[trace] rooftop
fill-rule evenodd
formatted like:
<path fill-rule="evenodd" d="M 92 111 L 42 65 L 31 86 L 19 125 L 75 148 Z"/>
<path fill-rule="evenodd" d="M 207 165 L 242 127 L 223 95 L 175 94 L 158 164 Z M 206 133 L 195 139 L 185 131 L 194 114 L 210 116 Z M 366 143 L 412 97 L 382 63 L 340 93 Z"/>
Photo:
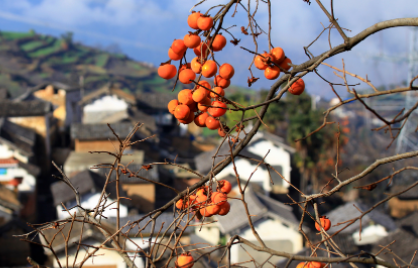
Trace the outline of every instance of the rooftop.
<path fill-rule="evenodd" d="M 23 154 L 28 156 L 33 154 L 33 147 L 36 141 L 36 133 L 32 130 L 13 123 L 8 120 L 4 118 L 0 118 L 0 143 L 4 143 L 9 146 L 19 151 Z"/>
<path fill-rule="evenodd" d="M 40 100 L 16 101 L 1 100 L 0 103 L 0 117 L 17 117 L 38 116 L 42 116 L 52 111 L 52 107 L 51 103 Z"/>
<path fill-rule="evenodd" d="M 108 83 L 101 88 L 90 93 L 86 95 L 81 99 L 79 103 L 80 105 L 84 105 L 89 103 L 99 98 L 104 95 L 115 95 L 124 100 L 128 103 L 134 105 L 136 104 L 136 101 L 135 96 L 122 90 L 112 83 Z"/>
<path fill-rule="evenodd" d="M 106 140 L 110 139 L 113 140 L 117 140 L 116 136 L 113 133 L 107 124 L 91 124 L 73 123 L 71 126 L 71 138 L 81 140 Z M 122 140 L 126 138 L 131 131 L 133 130 L 134 126 L 131 122 L 120 122 L 118 123 L 109 124 L 115 132 Z"/>

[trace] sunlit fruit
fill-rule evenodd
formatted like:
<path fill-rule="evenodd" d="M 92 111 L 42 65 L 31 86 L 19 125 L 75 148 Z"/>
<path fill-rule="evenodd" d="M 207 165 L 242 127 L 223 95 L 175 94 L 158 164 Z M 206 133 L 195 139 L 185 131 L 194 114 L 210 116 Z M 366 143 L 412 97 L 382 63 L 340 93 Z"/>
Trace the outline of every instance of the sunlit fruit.
<path fill-rule="evenodd" d="M 265 52 L 261 55 L 263 56 L 258 55 L 255 57 L 254 62 L 255 67 L 260 70 L 264 70 L 269 66 L 266 63 L 269 57 L 271 56 L 266 52 Z"/>
<path fill-rule="evenodd" d="M 264 75 L 267 79 L 272 80 L 273 80 L 279 77 L 280 73 L 280 69 L 276 66 L 271 66 L 273 67 L 268 66 L 264 71 Z"/>
<path fill-rule="evenodd" d="M 222 96 L 223 97 L 225 93 L 222 87 L 215 87 L 211 90 L 215 92 L 212 92 L 211 91 L 210 96 L 212 98 L 219 98 L 219 96 Z M 216 92 L 218 94 L 213 93 Z"/>
<path fill-rule="evenodd" d="M 227 42 L 226 38 L 221 34 L 217 34 L 214 38 L 213 42 L 212 43 L 212 47 L 213 51 L 221 51 L 225 46 Z"/>
<path fill-rule="evenodd" d="M 298 95 L 302 94 L 305 88 L 305 84 L 303 80 L 300 78 L 292 84 L 289 89 L 289 92 L 294 95 Z"/>
<path fill-rule="evenodd" d="M 207 111 L 209 107 L 204 105 L 211 105 L 211 100 L 208 98 L 203 99 L 201 102 L 198 103 L 198 110 L 203 111 L 201 112 L 205 112 Z"/>
<path fill-rule="evenodd" d="M 179 199 L 176 203 L 176 207 L 179 209 L 181 209 L 181 210 L 185 208 L 184 204 L 183 203 L 183 199 Z"/>
<path fill-rule="evenodd" d="M 206 118 L 209 116 L 205 111 L 204 113 L 202 113 L 196 116 L 194 120 L 195 124 L 200 127 L 204 127 L 206 126 L 205 123 Z"/>
<path fill-rule="evenodd" d="M 175 108 L 174 115 L 177 119 L 182 120 L 186 119 L 189 115 L 190 111 L 190 108 L 186 105 L 180 104 L 182 105 L 179 105 Z"/>
<path fill-rule="evenodd" d="M 190 111 L 188 117 L 184 119 L 178 119 L 180 123 L 187 124 L 188 124 L 194 121 L 195 116 L 194 112 Z"/>
<path fill-rule="evenodd" d="M 184 89 L 180 91 L 179 91 L 178 95 L 178 99 L 179 103 L 187 105 L 193 104 L 194 102 L 192 95 L 192 91 L 189 89 Z"/>
<path fill-rule="evenodd" d="M 285 58 L 285 54 L 282 48 L 278 47 L 274 47 L 270 52 L 271 58 L 272 56 L 272 61 L 278 64 L 280 64 Z"/>
<path fill-rule="evenodd" d="M 219 75 L 223 78 L 228 80 L 232 78 L 234 74 L 234 70 L 233 66 L 227 63 L 224 63 L 224 64 L 220 66 L 219 71 Z"/>
<path fill-rule="evenodd" d="M 216 63 L 212 60 L 208 60 L 203 64 L 202 69 L 202 71 L 201 72 L 204 77 L 209 78 L 215 75 L 217 71 L 217 67 Z"/>
<path fill-rule="evenodd" d="M 226 203 L 227 199 L 227 195 L 223 193 L 220 193 L 214 196 L 212 194 L 212 201 L 213 203 L 218 205 L 220 206 Z"/>
<path fill-rule="evenodd" d="M 171 114 L 174 114 L 175 109 L 179 104 L 178 100 L 174 99 L 175 100 L 171 100 L 168 104 L 168 109 Z"/>
<path fill-rule="evenodd" d="M 200 12 L 191 12 L 193 13 L 188 16 L 187 22 L 189 26 L 190 27 L 197 30 L 198 29 L 200 28 L 198 26 L 197 23 L 198 18 L 202 15 Z"/>
<path fill-rule="evenodd" d="M 218 128 L 219 128 L 220 124 L 219 120 L 218 120 L 211 116 L 208 116 L 205 121 L 205 124 L 208 129 L 214 130 Z"/>
<path fill-rule="evenodd" d="M 184 53 L 187 48 L 185 45 L 183 40 L 181 39 L 177 39 L 175 40 L 174 40 L 171 46 L 172 49 L 175 53 L 180 54 Z"/>
<path fill-rule="evenodd" d="M 225 129 L 224 131 L 220 126 L 218 129 L 218 135 L 221 137 L 225 137 L 226 135 Z"/>
<path fill-rule="evenodd" d="M 198 46 L 193 49 L 194 52 L 196 56 L 206 58 L 206 57 L 208 53 L 208 45 L 206 44 L 207 43 L 201 42 Z"/>
<path fill-rule="evenodd" d="M 197 24 L 198 28 L 204 31 L 207 31 L 211 29 L 213 25 L 213 19 L 209 16 L 201 15 L 197 20 Z"/>
<path fill-rule="evenodd" d="M 220 75 L 216 75 L 215 80 L 214 78 L 214 83 L 215 85 L 223 88 L 227 88 L 230 84 L 230 80 L 222 78 Z"/>
<path fill-rule="evenodd" d="M 227 194 L 231 191 L 232 187 L 231 183 L 229 181 L 225 180 L 221 180 L 220 182 L 219 180 L 220 191 Z"/>
<path fill-rule="evenodd" d="M 215 107 L 209 107 L 208 112 L 208 113 L 214 117 L 219 117 L 225 114 L 227 110 L 222 108 L 227 108 L 227 105 L 224 103 L 220 101 L 213 101 L 210 105 Z"/>
<path fill-rule="evenodd" d="M 289 58 L 285 58 L 280 64 L 279 66 L 285 70 L 286 70 L 286 71 L 290 69 L 292 67 L 288 64 L 292 64 L 292 62 Z"/>
<path fill-rule="evenodd" d="M 205 88 L 201 87 L 197 89 L 193 92 L 193 93 L 192 97 L 195 102 L 199 102 L 203 100 L 203 99 L 207 97 L 207 90 Z"/>
<path fill-rule="evenodd" d="M 172 48 L 169 48 L 168 53 L 169 58 L 172 60 L 177 61 L 181 59 L 183 57 L 184 53 L 185 52 L 179 53 L 180 54 L 174 52 Z"/>
<path fill-rule="evenodd" d="M 184 84 L 189 84 L 193 82 L 190 80 L 194 80 L 196 78 L 196 74 L 190 69 L 183 69 L 179 74 L 179 81 Z"/>
<path fill-rule="evenodd" d="M 194 260 L 190 253 L 183 253 L 177 258 L 176 263 L 176 267 L 179 268 L 192 268 L 192 267 L 194 264 Z"/>
<path fill-rule="evenodd" d="M 201 70 L 201 64 L 198 57 L 196 57 L 192 59 L 191 63 L 191 67 L 192 71 L 198 74 L 200 74 Z"/>
<path fill-rule="evenodd" d="M 224 204 L 220 206 L 220 211 L 219 209 L 218 215 L 224 216 L 224 215 L 228 214 L 228 213 L 230 210 L 230 206 L 229 202 L 225 202 Z"/>
<path fill-rule="evenodd" d="M 193 48 L 197 47 L 200 43 L 201 41 L 201 37 L 200 39 L 199 35 L 192 33 L 190 33 L 185 35 L 183 41 L 184 41 L 184 45 L 189 48 Z"/>
<path fill-rule="evenodd" d="M 159 66 L 158 70 L 158 74 L 161 78 L 165 79 L 169 79 L 173 78 L 177 74 L 177 70 L 176 66 L 175 66 L 171 64 L 164 64 L 160 66 Z"/>
<path fill-rule="evenodd" d="M 323 227 L 325 231 L 328 231 L 330 229 L 331 225 L 331 221 L 325 216 L 321 216 L 320 219 L 321 226 Z M 318 223 L 316 222 L 315 221 L 315 226 L 316 230 L 321 231 L 321 229 Z"/>

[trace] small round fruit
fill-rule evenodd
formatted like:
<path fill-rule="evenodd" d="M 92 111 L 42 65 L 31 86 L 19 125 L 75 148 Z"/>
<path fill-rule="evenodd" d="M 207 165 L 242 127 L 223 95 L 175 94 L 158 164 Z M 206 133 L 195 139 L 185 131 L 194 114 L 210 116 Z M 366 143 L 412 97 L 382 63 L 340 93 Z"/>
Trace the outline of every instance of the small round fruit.
<path fill-rule="evenodd" d="M 198 110 L 203 111 L 201 112 L 205 112 L 207 111 L 209 107 L 204 105 L 211 105 L 211 100 L 209 98 L 205 98 L 205 99 L 198 103 Z"/>
<path fill-rule="evenodd" d="M 227 195 L 223 193 L 220 193 L 216 195 L 212 198 L 212 201 L 213 203 L 218 205 L 220 206 L 226 203 L 227 201 Z"/>
<path fill-rule="evenodd" d="M 215 107 L 209 107 L 208 112 L 208 113 L 214 117 L 219 117 L 225 114 L 227 110 L 222 108 L 227 108 L 227 105 L 224 103 L 220 101 L 213 101 L 210 105 Z"/>
<path fill-rule="evenodd" d="M 305 266 L 305 262 L 301 262 L 295 267 L 298 268 L 308 268 L 308 262 Z"/>
<path fill-rule="evenodd" d="M 201 208 L 200 209 L 200 214 L 205 217 L 211 217 L 213 214 L 210 213 L 208 207 L 209 206 L 205 206 Z"/>
<path fill-rule="evenodd" d="M 225 37 L 221 34 L 217 34 L 214 39 L 212 43 L 212 47 L 213 51 L 221 51 L 226 45 L 227 41 Z"/>
<path fill-rule="evenodd" d="M 285 58 L 285 54 L 282 48 L 278 47 L 274 47 L 270 52 L 271 58 L 272 56 L 272 61 L 276 63 L 276 64 L 280 64 Z"/>
<path fill-rule="evenodd" d="M 270 56 L 267 52 L 265 52 L 261 55 L 263 56 L 258 55 L 255 57 L 254 62 L 255 67 L 260 70 L 264 70 L 269 66 L 266 63 L 266 62 Z"/>
<path fill-rule="evenodd" d="M 226 136 L 226 132 L 220 127 L 218 129 L 218 135 L 221 137 L 225 137 Z"/>
<path fill-rule="evenodd" d="M 219 180 L 220 190 L 220 191 L 227 194 L 231 191 L 232 187 L 231 183 L 229 181 L 225 180 L 221 180 L 220 182 Z"/>
<path fill-rule="evenodd" d="M 181 105 L 183 104 L 179 105 L 175 108 L 174 115 L 177 119 L 182 120 L 188 118 L 190 112 L 190 108 L 186 105 Z"/>
<path fill-rule="evenodd" d="M 187 22 L 190 28 L 191 27 L 193 29 L 199 29 L 197 24 L 197 20 L 202 14 L 199 12 L 195 12 L 193 11 L 188 17 Z"/>
<path fill-rule="evenodd" d="M 184 84 L 189 84 L 193 82 L 189 80 L 194 80 L 196 78 L 196 74 L 190 69 L 184 69 L 186 70 L 182 70 L 179 74 L 179 81 Z"/>
<path fill-rule="evenodd" d="M 174 99 L 175 100 L 171 100 L 168 104 L 168 109 L 171 114 L 174 114 L 175 109 L 179 104 L 178 100 Z"/>
<path fill-rule="evenodd" d="M 181 210 L 185 208 L 185 207 L 183 203 L 183 199 L 179 199 L 176 203 L 176 207 Z"/>
<path fill-rule="evenodd" d="M 194 52 L 196 56 L 206 58 L 206 57 L 208 53 L 208 45 L 206 44 L 207 43 L 201 42 L 198 46 L 193 49 Z"/>
<path fill-rule="evenodd" d="M 228 80 L 232 78 L 234 74 L 234 70 L 233 66 L 227 63 L 224 63 L 224 64 L 220 66 L 219 71 L 219 75 L 223 78 Z"/>
<path fill-rule="evenodd" d="M 191 124 L 189 123 L 193 122 L 195 117 L 194 112 L 190 111 L 188 117 L 185 119 L 178 119 L 180 123 L 187 124 Z"/>
<path fill-rule="evenodd" d="M 201 38 L 196 34 L 190 33 L 185 35 L 183 41 L 184 41 L 184 45 L 189 48 L 194 48 L 198 46 L 200 44 L 201 40 Z"/>
<path fill-rule="evenodd" d="M 179 53 L 180 54 L 174 52 L 172 48 L 169 48 L 168 53 L 169 58 L 172 60 L 177 61 L 181 59 L 183 57 L 184 53 L 185 52 Z"/>
<path fill-rule="evenodd" d="M 325 231 L 329 230 L 331 226 L 331 221 L 327 218 L 325 217 L 327 216 L 321 216 L 320 219 L 321 226 L 323 227 Z M 316 230 L 321 231 L 321 229 L 318 223 L 316 222 L 315 221 L 315 226 Z"/>
<path fill-rule="evenodd" d="M 305 84 L 303 80 L 299 78 L 299 79 L 292 84 L 289 89 L 289 92 L 294 95 L 298 95 L 302 94 L 305 88 Z"/>
<path fill-rule="evenodd" d="M 192 71 L 198 74 L 200 74 L 202 65 L 201 64 L 198 57 L 196 57 L 192 59 L 191 63 L 191 67 Z"/>
<path fill-rule="evenodd" d="M 192 97 L 195 102 L 199 102 L 203 100 L 203 99 L 207 97 L 207 90 L 205 88 L 201 87 L 197 89 L 193 92 L 193 93 Z"/>
<path fill-rule="evenodd" d="M 211 98 L 219 98 L 219 95 L 223 97 L 225 93 L 222 87 L 215 87 L 211 90 L 217 93 L 217 94 L 216 94 L 212 92 L 210 93 L 210 96 Z M 217 94 L 219 94 L 218 96 Z"/>
<path fill-rule="evenodd" d="M 176 263 L 176 267 L 181 268 L 192 268 L 192 267 L 194 264 L 194 260 L 190 253 L 183 253 L 179 256 L 178 257 Z"/>
<path fill-rule="evenodd" d="M 217 67 L 216 63 L 212 60 L 208 60 L 203 64 L 202 69 L 202 71 L 201 72 L 204 77 L 209 78 L 215 75 L 217 71 Z"/>
<path fill-rule="evenodd" d="M 206 118 L 209 116 L 205 111 L 204 113 L 202 113 L 195 117 L 194 121 L 196 125 L 200 127 L 204 127 L 206 126 L 205 123 Z"/>
<path fill-rule="evenodd" d="M 176 66 L 175 66 L 171 64 L 164 64 L 160 66 L 159 66 L 158 70 L 158 74 L 161 78 L 166 79 L 171 79 L 177 74 L 177 70 Z"/>
<path fill-rule="evenodd" d="M 192 91 L 189 89 L 182 89 L 178 94 L 178 99 L 179 103 L 186 105 L 190 105 L 194 103 L 192 95 Z"/>
<path fill-rule="evenodd" d="M 201 82 L 200 80 L 196 86 L 196 89 L 201 88 L 201 86 L 206 89 L 210 89 L 211 87 L 210 83 L 204 80 L 201 80 Z"/>
<path fill-rule="evenodd" d="M 220 212 L 219 210 L 218 215 L 224 216 L 224 215 L 228 214 L 228 213 L 230 210 L 230 204 L 227 202 L 224 203 L 224 204 L 220 206 Z"/>
<path fill-rule="evenodd" d="M 219 205 L 214 204 L 210 204 L 211 205 L 207 206 L 207 209 L 210 214 L 214 215 L 218 214 L 221 208 Z"/>
<path fill-rule="evenodd" d="M 198 195 L 196 199 L 198 204 L 201 206 L 202 206 L 206 205 L 203 203 L 208 200 L 206 199 L 208 199 L 206 195 L 202 194 L 200 195 Z"/>
<path fill-rule="evenodd" d="M 205 123 L 206 127 L 212 130 L 214 130 L 219 128 L 220 124 L 219 120 L 216 119 L 211 116 L 208 116 L 205 121 Z"/>
<path fill-rule="evenodd" d="M 183 40 L 181 39 L 177 39 L 175 40 L 174 40 L 171 46 L 172 49 L 175 53 L 180 54 L 184 53 L 187 48 L 185 45 Z"/>
<path fill-rule="evenodd" d="M 280 69 L 276 66 L 270 67 L 269 65 L 264 71 L 264 75 L 267 79 L 272 80 L 273 80 L 279 77 L 280 73 Z"/>
<path fill-rule="evenodd" d="M 197 24 L 198 28 L 204 31 L 207 31 L 211 29 L 213 25 L 213 19 L 209 16 L 201 15 L 197 20 Z"/>
<path fill-rule="evenodd" d="M 280 64 L 279 66 L 285 70 L 287 71 L 292 67 L 288 64 L 292 64 L 292 62 L 289 58 L 285 58 Z"/>
<path fill-rule="evenodd" d="M 182 64 L 179 70 L 179 74 L 182 70 L 188 69 L 191 69 L 191 63 L 186 63 L 188 64 Z"/>
<path fill-rule="evenodd" d="M 325 263 L 320 262 L 316 262 L 315 261 L 311 262 L 307 262 L 309 263 L 304 267 L 311 268 L 321 268 L 325 266 Z"/>
<path fill-rule="evenodd" d="M 230 80 L 222 78 L 220 75 L 217 75 L 214 80 L 214 84 L 217 86 L 224 88 L 227 88 L 230 84 Z"/>

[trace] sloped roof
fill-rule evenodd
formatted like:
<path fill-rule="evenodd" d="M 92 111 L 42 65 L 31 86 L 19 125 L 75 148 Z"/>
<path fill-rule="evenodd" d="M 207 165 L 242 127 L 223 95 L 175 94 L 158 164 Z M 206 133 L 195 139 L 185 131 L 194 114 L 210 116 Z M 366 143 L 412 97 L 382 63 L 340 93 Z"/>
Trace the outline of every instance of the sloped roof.
<path fill-rule="evenodd" d="M 208 151 L 197 155 L 194 159 L 197 171 L 202 174 L 208 173 L 212 166 L 212 159 L 217 149 L 216 147 L 214 150 Z M 230 155 L 230 148 L 226 140 L 222 145 L 218 152 L 217 156 L 215 159 L 214 164 L 215 166 Z"/>
<path fill-rule="evenodd" d="M 333 210 L 326 215 L 330 220 L 333 226 L 338 223 L 345 222 L 361 215 L 361 214 L 357 208 L 364 212 L 370 208 L 359 202 L 349 202 Z M 374 209 L 369 213 L 365 215 L 362 219 L 362 226 L 367 226 L 369 222 L 373 222 L 377 224 L 381 225 L 387 229 L 388 231 L 392 231 L 396 229 L 395 223 L 390 216 L 376 209 Z M 353 233 L 360 228 L 360 222 L 358 219 L 355 223 L 345 229 L 340 233 Z M 343 224 L 332 228 L 327 232 L 333 234 L 342 228 L 347 224 Z"/>
<path fill-rule="evenodd" d="M 32 150 L 35 144 L 36 140 L 36 134 L 33 130 L 23 127 L 12 122 L 4 118 L 0 118 L 0 142 L 3 142 L 12 147 L 18 150 L 23 154 L 28 156 L 33 154 Z"/>
<path fill-rule="evenodd" d="M 38 116 L 42 116 L 52 111 L 52 104 L 48 102 L 41 100 L 16 101 L 15 101 L 2 100 L 0 103 L 0 117 L 15 117 Z"/>
<path fill-rule="evenodd" d="M 79 191 L 80 195 L 90 192 L 101 192 L 105 184 L 105 177 L 92 171 L 86 170 L 79 173 L 70 179 L 71 182 L 75 188 Z M 55 206 L 75 199 L 75 195 L 68 185 L 61 181 L 57 181 L 51 185 L 51 190 L 53 197 Z M 116 196 L 116 192 L 115 183 L 110 183 L 107 187 L 107 192 L 110 192 L 110 197 L 113 198 Z"/>
<path fill-rule="evenodd" d="M 113 133 L 107 124 L 92 124 L 73 123 L 71 126 L 71 139 L 88 140 L 106 140 L 110 139 L 113 140 L 117 140 L 116 136 Z M 131 122 L 120 122 L 116 123 L 110 124 L 112 128 L 115 132 L 122 140 L 126 138 L 131 131 L 133 130 L 134 126 Z"/>
<path fill-rule="evenodd" d="M 176 98 L 176 95 L 172 95 L 164 93 L 156 92 L 141 92 L 141 93 L 137 95 L 138 103 L 138 107 L 139 109 L 144 108 L 148 108 L 166 110 L 168 113 L 167 106 L 168 102 Z"/>
<path fill-rule="evenodd" d="M 257 215 L 252 217 L 253 223 L 265 217 L 277 218 L 290 225 L 297 227 L 299 223 L 292 212 L 292 208 L 288 207 L 282 203 L 261 194 L 255 193 L 251 188 L 247 188 L 245 195 L 245 200 L 248 206 L 249 212 L 252 215 Z M 247 215 L 243 210 L 244 208 L 242 202 L 236 199 L 230 199 L 227 201 L 231 204 L 230 212 L 224 216 L 215 216 L 218 221 L 219 226 L 222 233 L 231 235 L 239 233 L 240 229 L 249 227 Z"/>
<path fill-rule="evenodd" d="M 156 132 L 157 130 L 156 122 L 154 117 L 150 115 L 143 112 L 144 111 L 139 110 L 135 107 L 131 107 L 128 111 L 131 119 L 132 121 L 137 122 L 143 123 L 145 128 L 146 128 L 153 132 Z"/>
<path fill-rule="evenodd" d="M 112 83 L 108 83 L 101 87 L 101 88 L 90 93 L 86 95 L 81 99 L 79 103 L 80 105 L 84 105 L 96 99 L 101 97 L 103 95 L 115 95 L 121 98 L 126 101 L 126 102 L 134 105 L 136 102 L 135 96 L 122 90 L 118 88 Z"/>

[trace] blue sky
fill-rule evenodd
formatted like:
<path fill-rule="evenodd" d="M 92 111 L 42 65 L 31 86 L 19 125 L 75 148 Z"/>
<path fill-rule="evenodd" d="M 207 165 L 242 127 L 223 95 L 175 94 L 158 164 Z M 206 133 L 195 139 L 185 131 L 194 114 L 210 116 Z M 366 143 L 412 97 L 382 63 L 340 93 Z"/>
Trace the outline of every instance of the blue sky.
<path fill-rule="evenodd" d="M 192 7 L 200 1 L 190 0 L 160 0 L 156 1 L 136 0 L 1 0 L 0 5 L 0 31 L 27 31 L 33 28 L 36 32 L 58 36 L 67 31 L 74 32 L 74 39 L 87 45 L 99 45 L 106 46 L 116 42 L 126 54 L 134 59 L 151 63 L 157 66 L 168 59 L 167 50 L 174 39 L 182 38 L 190 30 L 187 25 L 187 17 Z M 396 63 L 372 59 L 370 56 L 382 54 L 391 56 L 404 55 L 408 52 L 409 28 L 400 28 L 387 30 L 374 35 L 348 53 L 341 54 L 326 62 L 341 68 L 343 57 L 346 64 L 346 69 L 361 76 L 367 76 L 375 85 L 396 84 L 406 79 L 407 63 Z M 322 25 L 328 25 L 328 20 L 314 1 L 309 6 L 301 0 L 272 0 L 272 41 L 275 46 L 281 46 L 294 63 L 303 63 L 307 58 L 302 48 L 310 43 L 322 31 Z M 334 0 L 334 9 L 335 15 L 342 26 L 351 30 L 347 35 L 351 36 L 379 21 L 403 17 L 417 16 L 418 0 Z M 229 43 L 227 47 L 215 56 L 220 63 L 229 62 L 236 68 L 236 74 L 231 83 L 245 86 L 249 74 L 247 69 L 252 56 Z M 242 39 L 240 45 L 253 50 L 254 46 L 250 37 L 241 34 L 239 28 L 247 24 L 247 15 L 242 8 L 238 8 L 238 12 L 233 19 L 229 14 L 225 21 L 225 27 L 236 25 L 231 31 L 238 39 Z M 305 79 L 309 93 L 332 97 L 329 86 L 314 74 L 308 74 Z M 323 35 L 313 47 L 311 51 L 315 54 L 321 53 L 329 47 L 327 35 Z M 261 2 L 256 18 L 263 29 L 267 30 L 267 9 Z M 262 77 L 253 87 L 254 89 L 267 88 L 274 82 L 263 79 L 263 71 L 254 70 L 255 77 Z M 321 66 L 318 70 L 324 77 L 334 82 L 341 82 L 328 67 Z M 205 12 L 209 7 L 228 1 L 209 0 L 194 9 Z M 266 34 L 258 37 L 260 50 L 267 50 Z M 331 33 L 331 41 L 334 46 L 342 41 L 334 29 Z M 346 88 L 337 87 L 338 91 L 345 97 Z M 256 1 L 252 1 L 250 6 L 254 9 Z M 357 89 L 366 88 L 365 84 L 357 87 Z M 329 1 L 323 1 L 328 9 Z M 359 81 L 350 79 L 351 84 Z M 241 1 L 247 5 L 247 0 Z"/>

